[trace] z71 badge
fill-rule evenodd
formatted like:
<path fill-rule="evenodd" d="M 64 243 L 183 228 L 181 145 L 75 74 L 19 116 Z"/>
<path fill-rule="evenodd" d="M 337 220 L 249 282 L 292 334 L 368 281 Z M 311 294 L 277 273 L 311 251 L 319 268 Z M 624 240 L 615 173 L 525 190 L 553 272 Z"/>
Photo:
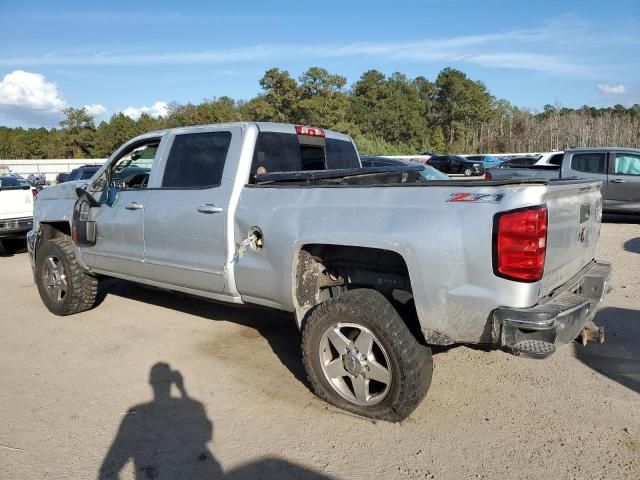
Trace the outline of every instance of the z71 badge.
<path fill-rule="evenodd" d="M 505 195 L 501 193 L 497 194 L 469 193 L 452 193 L 447 200 L 447 202 L 474 203 L 499 203 Z"/>

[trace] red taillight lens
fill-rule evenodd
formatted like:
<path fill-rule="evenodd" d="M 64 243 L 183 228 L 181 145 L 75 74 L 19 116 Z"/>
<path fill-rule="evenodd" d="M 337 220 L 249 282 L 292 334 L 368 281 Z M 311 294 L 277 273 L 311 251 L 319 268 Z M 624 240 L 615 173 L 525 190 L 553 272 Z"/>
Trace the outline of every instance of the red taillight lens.
<path fill-rule="evenodd" d="M 491 173 L 489 171 L 485 171 L 485 177 L 484 175 L 485 180 L 491 180 L 492 178 Z"/>
<path fill-rule="evenodd" d="M 545 260 L 547 235 L 547 208 L 543 206 L 516 210 L 496 215 L 495 228 L 494 273 L 499 276 L 517 281 L 534 282 L 542 278 Z"/>
<path fill-rule="evenodd" d="M 325 137 L 325 133 L 323 129 L 306 126 L 296 125 L 295 128 L 297 134 L 300 135 L 320 137 Z"/>
<path fill-rule="evenodd" d="M 34 200 L 36 198 L 39 192 L 38 191 L 36 188 L 33 188 L 31 189 Z"/>

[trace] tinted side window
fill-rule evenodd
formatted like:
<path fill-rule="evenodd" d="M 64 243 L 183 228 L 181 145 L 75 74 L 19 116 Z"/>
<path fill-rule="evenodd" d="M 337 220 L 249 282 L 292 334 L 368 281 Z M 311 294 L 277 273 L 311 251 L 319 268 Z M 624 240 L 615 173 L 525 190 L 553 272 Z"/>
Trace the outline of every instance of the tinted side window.
<path fill-rule="evenodd" d="M 640 175 L 640 155 L 627 154 L 626 153 L 622 154 L 616 154 L 615 160 L 614 171 L 615 174 Z"/>
<path fill-rule="evenodd" d="M 173 188 L 206 188 L 220 185 L 225 162 L 232 136 L 230 132 L 209 132 L 205 133 L 199 133 L 176 135 L 166 165 L 162 183 L 162 187 Z"/>
<path fill-rule="evenodd" d="M 359 168 L 359 160 L 353 143 L 347 141 L 328 138 L 326 141 L 326 163 L 328 169 L 338 169 Z"/>
<path fill-rule="evenodd" d="M 583 153 L 581 154 L 574 154 L 571 160 L 571 166 L 572 170 L 588 173 L 605 173 L 605 153 Z"/>
<path fill-rule="evenodd" d="M 556 165 L 561 165 L 564 154 L 557 154 L 552 156 L 551 156 L 548 162 L 549 164 Z"/>

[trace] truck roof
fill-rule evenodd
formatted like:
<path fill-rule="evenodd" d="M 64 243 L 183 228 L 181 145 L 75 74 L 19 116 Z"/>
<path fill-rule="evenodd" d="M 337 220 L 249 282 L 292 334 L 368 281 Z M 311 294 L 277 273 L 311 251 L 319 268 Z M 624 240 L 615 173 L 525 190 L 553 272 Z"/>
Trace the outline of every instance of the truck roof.
<path fill-rule="evenodd" d="M 587 147 L 583 148 L 576 148 L 566 149 L 564 153 L 587 152 L 592 152 L 596 153 L 605 152 L 627 152 L 636 153 L 636 154 L 640 153 L 640 149 L 625 147 Z"/>
<path fill-rule="evenodd" d="M 295 133 L 295 128 L 297 124 L 269 122 L 231 122 L 229 123 L 221 123 L 197 125 L 156 130 L 144 134 L 135 138 L 143 138 L 149 136 L 161 135 L 167 133 L 174 133 L 179 132 L 181 133 L 196 132 L 203 129 L 214 127 L 246 127 L 254 124 L 260 131 L 265 132 Z M 322 128 L 326 137 L 343 140 L 352 141 L 351 137 L 345 134 Z"/>

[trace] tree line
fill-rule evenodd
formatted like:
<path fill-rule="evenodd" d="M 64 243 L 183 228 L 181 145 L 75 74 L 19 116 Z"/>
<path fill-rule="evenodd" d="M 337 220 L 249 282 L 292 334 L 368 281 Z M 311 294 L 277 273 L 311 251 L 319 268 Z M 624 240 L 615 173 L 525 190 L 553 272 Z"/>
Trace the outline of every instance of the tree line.
<path fill-rule="evenodd" d="M 376 70 L 367 71 L 349 88 L 346 77 L 312 66 L 297 79 L 284 70 L 270 68 L 259 81 L 263 92 L 248 101 L 233 99 L 225 96 L 206 100 L 198 104 L 171 104 L 167 116 L 156 118 L 143 114 L 136 121 L 120 112 L 96 125 L 93 118 L 82 108 L 66 108 L 58 129 L 0 127 L 0 158 L 105 158 L 129 138 L 152 130 L 191 125 L 240 121 L 270 121 L 303 124 L 331 129 L 350 134 L 363 154 L 414 154 L 427 151 L 442 153 L 536 152 L 574 147 L 607 146 L 640 147 L 640 105 L 599 108 L 584 106 L 578 109 L 565 108 L 560 105 L 546 105 L 542 112 L 517 107 L 503 99 L 496 99 L 482 82 L 470 79 L 464 72 L 450 68 L 443 69 L 433 82 L 422 76 L 411 79 L 399 72 L 388 76 Z"/>

